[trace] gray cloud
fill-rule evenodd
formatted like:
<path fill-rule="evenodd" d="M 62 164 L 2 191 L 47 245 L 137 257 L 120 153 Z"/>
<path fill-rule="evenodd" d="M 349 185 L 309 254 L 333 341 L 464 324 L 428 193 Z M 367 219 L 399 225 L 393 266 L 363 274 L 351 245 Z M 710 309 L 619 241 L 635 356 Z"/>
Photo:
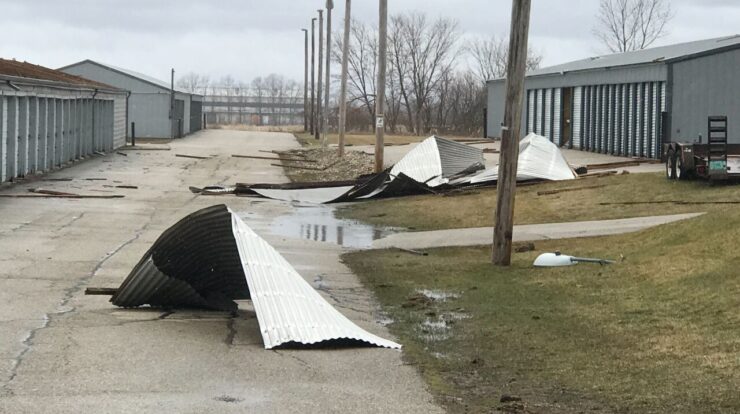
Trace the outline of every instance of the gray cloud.
<path fill-rule="evenodd" d="M 51 67 L 57 67 L 88 58 L 126 67 L 166 79 L 172 66 L 180 73 L 190 71 L 206 73 L 215 79 L 227 74 L 243 80 L 272 72 L 281 73 L 295 79 L 302 79 L 303 39 L 300 28 L 309 26 L 316 9 L 324 4 L 324 0 L 223 0 L 216 2 L 189 0 L 172 1 L 134 0 L 0 0 L 0 23 L 5 37 L 0 47 L 0 56 L 29 61 Z M 533 47 L 544 54 L 547 65 L 585 57 L 604 52 L 591 32 L 598 3 L 594 0 L 534 0 L 530 36 Z M 511 4 L 509 0 L 390 0 L 390 13 L 399 13 L 417 10 L 426 12 L 432 17 L 443 16 L 456 19 L 467 36 L 505 35 L 508 31 Z M 734 34 L 740 17 L 740 4 L 735 0 L 673 0 L 676 16 L 671 25 L 671 33 L 659 42 L 663 44 Z M 353 9 L 355 18 L 373 24 L 377 23 L 377 2 L 373 0 L 354 0 Z M 343 15 L 343 0 L 335 0 L 334 28 L 339 29 Z"/>

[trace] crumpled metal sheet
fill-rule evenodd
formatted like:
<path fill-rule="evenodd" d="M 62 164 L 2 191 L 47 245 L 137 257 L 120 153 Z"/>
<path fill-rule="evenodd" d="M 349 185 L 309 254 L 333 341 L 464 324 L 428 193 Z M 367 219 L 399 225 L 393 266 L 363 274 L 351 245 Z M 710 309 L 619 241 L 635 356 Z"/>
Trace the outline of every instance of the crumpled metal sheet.
<path fill-rule="evenodd" d="M 449 178 L 473 167 L 484 169 L 484 162 L 483 153 L 481 149 L 470 146 L 435 136 L 431 136 L 420 143 L 408 153 L 391 169 L 390 174 L 393 177 L 403 174 L 412 179 L 433 188 L 448 183 Z"/>
<path fill-rule="evenodd" d="M 239 307 L 233 300 L 252 299 L 266 350 L 289 344 L 304 344 L 309 345 L 338 340 L 350 341 L 391 348 L 401 348 L 398 344 L 369 333 L 356 325 L 335 309 L 299 275 L 291 265 L 271 246 L 250 229 L 244 221 L 224 205 L 217 205 L 196 212 L 184 218 L 161 235 L 127 277 L 110 301 L 117 306 L 134 307 L 145 305 L 168 307 L 194 307 L 234 311 Z"/>
<path fill-rule="evenodd" d="M 576 175 L 558 147 L 546 138 L 537 134 L 531 133 L 520 141 L 520 147 L 517 172 L 517 181 L 525 181 L 538 179 L 556 181 L 576 179 Z M 470 179 L 470 184 L 475 184 L 498 180 L 498 165 L 475 176 Z"/>
<path fill-rule="evenodd" d="M 287 190 L 279 189 L 251 189 L 251 191 L 261 196 L 272 199 L 293 202 L 301 202 L 315 204 L 319 204 L 330 203 L 341 197 L 354 188 L 353 186 L 348 186 L 344 187 L 313 188 L 309 189 L 291 189 Z"/>
<path fill-rule="evenodd" d="M 360 328 L 331 306 L 316 290 L 311 287 L 277 251 L 247 226 L 236 214 L 231 214 L 234 233 L 260 327 L 264 343 L 267 349 L 290 343 L 315 344 L 333 340 L 351 340 L 388 348 L 400 348 L 399 344 L 383 339 Z"/>

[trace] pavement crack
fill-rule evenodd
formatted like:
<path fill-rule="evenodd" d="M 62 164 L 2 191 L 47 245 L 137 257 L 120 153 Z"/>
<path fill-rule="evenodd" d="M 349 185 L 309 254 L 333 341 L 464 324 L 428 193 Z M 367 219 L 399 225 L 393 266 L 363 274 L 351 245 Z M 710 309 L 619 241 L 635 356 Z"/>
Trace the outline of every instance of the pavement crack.
<path fill-rule="evenodd" d="M 287 357 L 292 359 L 296 361 L 300 364 L 306 367 L 310 368 L 311 366 L 308 362 L 301 358 L 292 354 L 293 353 L 284 353 L 278 350 L 272 350 L 272 351 L 282 357 Z"/>
<path fill-rule="evenodd" d="M 231 315 L 229 319 L 227 321 L 227 334 L 225 339 L 224 342 L 227 346 L 233 346 L 234 339 L 237 333 L 235 324 L 236 320 L 235 316 Z"/>
<path fill-rule="evenodd" d="M 10 386 L 17 376 L 20 367 L 28 354 L 33 348 L 34 344 L 34 340 L 38 333 L 49 326 L 55 317 L 75 312 L 77 308 L 68 306 L 71 301 L 90 281 L 99 271 L 103 267 L 105 263 L 127 246 L 139 239 L 151 222 L 155 212 L 153 211 L 149 218 L 143 226 L 137 230 L 133 236 L 116 247 L 104 255 L 97 263 L 91 272 L 77 280 L 74 285 L 64 290 L 62 298 L 58 304 L 56 310 L 44 314 L 40 325 L 30 330 L 21 342 L 23 348 L 12 360 L 10 371 L 7 379 L 0 388 L 0 396 L 5 395 L 15 395 Z"/>

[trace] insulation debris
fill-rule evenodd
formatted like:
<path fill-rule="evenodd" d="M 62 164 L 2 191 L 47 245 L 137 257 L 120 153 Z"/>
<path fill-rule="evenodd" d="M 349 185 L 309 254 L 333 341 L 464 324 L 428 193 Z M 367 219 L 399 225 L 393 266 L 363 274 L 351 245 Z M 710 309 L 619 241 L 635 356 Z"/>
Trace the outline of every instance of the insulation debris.
<path fill-rule="evenodd" d="M 135 307 L 146 305 L 167 307 L 184 306 L 221 310 L 235 311 L 238 307 L 234 300 L 251 298 L 266 349 L 293 344 L 311 345 L 333 341 L 346 341 L 390 348 L 400 348 L 400 345 L 371 334 L 360 328 L 335 309 L 314 289 L 297 272 L 275 249 L 250 229 L 244 221 L 224 205 L 217 205 L 192 213 L 164 232 L 150 248 L 111 298 L 112 304 L 123 307 Z"/>

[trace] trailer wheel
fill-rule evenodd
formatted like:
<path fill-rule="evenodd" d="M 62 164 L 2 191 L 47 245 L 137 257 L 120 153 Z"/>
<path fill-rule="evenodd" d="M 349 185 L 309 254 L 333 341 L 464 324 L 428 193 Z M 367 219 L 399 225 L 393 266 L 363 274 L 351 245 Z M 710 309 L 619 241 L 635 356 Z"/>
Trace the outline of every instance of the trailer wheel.
<path fill-rule="evenodd" d="M 666 178 L 669 180 L 676 179 L 676 158 L 674 150 L 669 150 L 666 157 Z"/>
<path fill-rule="evenodd" d="M 685 169 L 683 165 L 683 161 L 681 157 L 680 156 L 676 156 L 675 158 L 674 156 L 675 162 L 674 167 L 675 171 L 675 175 L 676 179 L 680 180 L 684 180 L 688 178 L 688 173 Z"/>

